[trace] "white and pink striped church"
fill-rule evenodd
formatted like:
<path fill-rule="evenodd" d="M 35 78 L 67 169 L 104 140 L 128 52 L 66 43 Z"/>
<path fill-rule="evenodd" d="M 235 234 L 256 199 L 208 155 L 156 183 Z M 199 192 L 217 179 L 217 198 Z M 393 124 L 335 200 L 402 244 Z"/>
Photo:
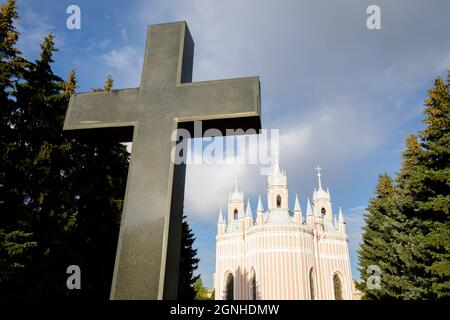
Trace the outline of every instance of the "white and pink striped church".
<path fill-rule="evenodd" d="M 318 189 L 314 189 L 312 201 L 307 200 L 306 217 L 304 217 L 296 194 L 294 210 L 288 208 L 288 184 L 286 174 L 276 161 L 268 177 L 267 190 L 267 210 L 265 210 L 259 196 L 256 219 L 254 219 L 249 200 L 244 208 L 244 193 L 239 188 L 237 180 L 234 192 L 229 193 L 227 217 L 225 221 L 221 210 L 219 214 L 216 248 L 215 297 L 220 300 L 299 299 L 305 300 L 324 299 L 352 299 L 352 279 L 344 217 L 340 208 L 338 220 L 333 213 L 330 192 L 322 188 L 320 170 L 318 166 Z"/>

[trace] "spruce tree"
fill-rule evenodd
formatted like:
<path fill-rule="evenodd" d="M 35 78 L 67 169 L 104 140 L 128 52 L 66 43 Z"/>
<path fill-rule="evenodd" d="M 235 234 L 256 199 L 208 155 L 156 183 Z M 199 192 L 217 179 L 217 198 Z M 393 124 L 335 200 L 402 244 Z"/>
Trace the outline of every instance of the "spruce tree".
<path fill-rule="evenodd" d="M 179 270 L 178 297 L 179 300 L 183 300 L 190 301 L 194 300 L 196 296 L 194 285 L 199 277 L 199 275 L 195 276 L 194 275 L 195 270 L 198 268 L 198 264 L 200 260 L 197 257 L 197 250 L 193 248 L 193 244 L 195 240 L 195 238 L 190 228 L 185 216 L 183 216 L 181 250 Z"/>
<path fill-rule="evenodd" d="M 62 130 L 64 119 L 70 96 L 77 88 L 75 72 L 70 73 L 68 79 L 64 81 L 54 74 L 51 67 L 55 50 L 53 35 L 49 34 L 42 42 L 39 58 L 34 64 L 19 57 L 21 53 L 10 48 L 18 37 L 13 26 L 16 15 L 14 1 L 9 1 L 2 6 L 1 27 L 2 44 L 1 86 L 1 128 L 0 207 L 0 289 L 0 298 L 39 299 L 73 297 L 105 299 L 109 297 L 129 156 L 124 146 L 114 142 L 109 143 L 89 141 L 67 136 Z M 71 264 L 79 265 L 82 272 L 82 290 L 68 290 L 66 286 L 66 269 Z M 15 62 L 14 68 L 6 65 Z"/>
<path fill-rule="evenodd" d="M 14 220 L 10 212 L 20 204 L 20 197 L 17 193 L 17 189 L 10 183 L 15 181 L 17 173 L 14 169 L 14 159 L 9 156 L 17 149 L 14 125 L 12 118 L 16 111 L 17 107 L 15 91 L 19 82 L 23 79 L 23 75 L 29 66 L 28 62 L 21 57 L 21 52 L 15 47 L 19 35 L 13 23 L 18 17 L 14 0 L 9 0 L 5 3 L 0 5 L 0 213 L 0 266 L 0 283 L 15 277 L 19 277 L 21 269 L 31 266 L 31 249 L 36 246 L 36 242 L 31 239 L 32 233 L 26 232 L 24 226 L 20 225 L 12 226 L 8 223 Z"/>
<path fill-rule="evenodd" d="M 381 288 L 377 290 L 369 290 L 364 284 L 362 288 L 367 298 L 433 299 L 450 297 L 450 126 L 450 70 L 445 81 L 438 77 L 435 81 L 433 88 L 429 90 L 424 111 L 426 128 L 415 135 L 408 136 L 401 169 L 397 176 L 395 183 L 387 182 L 389 193 L 382 193 L 385 178 L 380 179 L 376 197 L 371 199 L 364 229 L 363 242 L 359 251 L 360 272 L 363 280 L 367 280 L 366 267 L 372 263 L 381 267 Z"/>
<path fill-rule="evenodd" d="M 409 198 L 407 214 L 415 224 L 416 235 L 415 239 L 416 245 L 414 252 L 416 263 L 420 268 L 416 274 L 417 285 L 425 289 L 424 298 L 439 298 L 450 297 L 450 144 L 450 69 L 445 80 L 439 77 L 435 79 L 434 86 L 428 92 L 428 98 L 425 102 L 425 129 L 419 132 L 417 137 L 409 137 L 407 144 L 406 158 L 398 181 L 402 186 L 402 192 Z"/>

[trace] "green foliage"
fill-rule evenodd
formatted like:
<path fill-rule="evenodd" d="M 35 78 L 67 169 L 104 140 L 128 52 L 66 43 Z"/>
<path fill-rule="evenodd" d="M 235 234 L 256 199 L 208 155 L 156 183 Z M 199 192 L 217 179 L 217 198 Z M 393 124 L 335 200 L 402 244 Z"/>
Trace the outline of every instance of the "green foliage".
<path fill-rule="evenodd" d="M 208 293 L 207 288 L 204 287 L 202 281 L 200 277 L 198 277 L 194 284 L 195 296 L 195 300 L 214 300 L 214 292 L 212 295 Z"/>
<path fill-rule="evenodd" d="M 195 238 L 186 220 L 186 216 L 183 216 L 182 233 L 181 245 L 180 264 L 179 272 L 178 295 L 178 300 L 192 301 L 196 296 L 196 289 L 195 285 L 199 280 L 201 286 L 201 280 L 198 275 L 194 277 L 194 271 L 198 268 L 198 264 L 200 260 L 197 257 L 197 250 L 193 248 L 193 244 L 195 240 Z"/>
<path fill-rule="evenodd" d="M 411 135 L 406 140 L 406 148 L 403 154 L 402 167 L 395 182 L 385 175 L 380 177 L 375 197 L 371 199 L 365 219 L 366 223 L 363 235 L 363 242 L 359 251 L 359 257 L 361 277 L 366 281 L 368 276 L 366 272 L 369 265 L 378 265 L 381 270 L 381 289 L 368 289 L 366 285 L 361 287 L 366 297 L 370 299 L 392 298 L 409 299 L 433 299 L 450 297 L 450 130 L 450 69 L 446 81 L 438 77 L 435 81 L 433 88 L 428 91 L 428 98 L 425 103 L 426 128 L 417 135 Z"/>
<path fill-rule="evenodd" d="M 110 92 L 112 90 L 113 84 L 113 79 L 111 75 L 108 75 L 106 81 L 105 79 L 104 87 L 102 88 L 92 88 L 92 91 L 95 92 Z"/>
<path fill-rule="evenodd" d="M 37 242 L 33 241 L 26 241 L 31 238 L 32 234 L 17 230 L 7 233 L 2 229 L 0 229 L 0 262 L 2 266 L 0 270 L 0 283 L 8 280 L 11 278 L 20 276 L 20 271 L 25 268 L 30 267 L 31 259 L 31 250 L 37 246 Z"/>
<path fill-rule="evenodd" d="M 21 57 L 21 53 L 14 47 L 19 37 L 13 23 L 18 17 L 14 0 L 9 0 L 0 6 L 0 215 L 0 299 L 38 299 L 59 298 L 107 299 L 109 296 L 126 181 L 129 157 L 126 147 L 118 143 L 100 143 L 66 135 L 62 130 L 69 99 L 78 87 L 75 70 L 70 71 L 65 81 L 54 74 L 51 67 L 54 51 L 54 37 L 51 33 L 43 39 L 38 60 L 32 63 Z M 192 276 L 199 261 L 192 246 L 195 239 L 186 221 L 184 220 L 180 272 L 180 298 L 195 299 L 193 284 L 198 277 Z M 66 286 L 66 270 L 69 265 L 79 265 L 82 273 L 82 290 L 68 290 Z M 109 74 L 102 91 L 110 92 L 114 81 Z"/>
<path fill-rule="evenodd" d="M 71 71 L 66 82 L 54 74 L 51 67 L 54 51 L 54 37 L 51 33 L 43 39 L 38 60 L 34 62 L 25 61 L 14 47 L 19 36 L 13 25 L 14 20 L 18 17 L 14 0 L 1 5 L 0 29 L 0 207 L 0 299 L 38 299 L 71 297 L 105 299 L 109 297 L 129 156 L 124 145 L 117 143 L 104 143 L 88 142 L 63 134 L 62 128 L 70 95 L 76 91 L 77 84 L 75 71 Z M 71 264 L 79 265 L 82 271 L 82 290 L 68 290 L 66 286 L 66 268 Z"/>

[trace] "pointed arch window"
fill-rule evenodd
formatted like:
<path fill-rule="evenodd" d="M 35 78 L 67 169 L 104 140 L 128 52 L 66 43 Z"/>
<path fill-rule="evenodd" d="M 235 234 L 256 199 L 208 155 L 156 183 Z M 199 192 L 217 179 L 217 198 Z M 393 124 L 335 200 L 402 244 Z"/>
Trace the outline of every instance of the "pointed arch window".
<path fill-rule="evenodd" d="M 342 282 L 338 274 L 335 274 L 333 277 L 333 284 L 335 300 L 343 300 L 342 287 Z"/>
<path fill-rule="evenodd" d="M 232 273 L 230 272 L 228 272 L 225 277 L 225 281 L 224 298 L 226 300 L 234 300 L 234 277 Z"/>
<path fill-rule="evenodd" d="M 233 216 L 236 221 L 238 218 L 238 210 L 236 209 L 234 209 Z"/>
<path fill-rule="evenodd" d="M 276 199 L 276 204 L 277 208 L 281 208 L 281 202 L 282 200 L 280 195 L 278 195 Z"/>
<path fill-rule="evenodd" d="M 326 212 L 326 209 L 324 208 L 321 209 L 322 216 L 325 216 Z"/>

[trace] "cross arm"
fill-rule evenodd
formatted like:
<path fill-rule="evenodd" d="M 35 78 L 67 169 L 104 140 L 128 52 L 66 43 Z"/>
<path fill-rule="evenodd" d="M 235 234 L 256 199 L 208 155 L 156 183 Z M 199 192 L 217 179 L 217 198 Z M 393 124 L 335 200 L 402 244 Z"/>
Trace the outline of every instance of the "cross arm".
<path fill-rule="evenodd" d="M 139 100 L 139 89 L 122 89 L 109 92 L 94 92 L 75 94 L 71 96 L 65 119 L 63 130 L 70 133 L 81 137 L 85 136 L 91 140 L 102 140 L 114 138 L 119 141 L 132 141 L 133 126 L 137 119 L 140 105 Z M 85 130 L 79 129 L 89 129 L 89 133 Z M 91 133 L 95 130 L 95 134 Z"/>
<path fill-rule="evenodd" d="M 214 123 L 214 127 L 220 129 L 223 124 L 223 119 L 230 119 L 229 128 L 236 127 L 250 127 L 254 129 L 260 129 L 260 85 L 258 77 L 248 77 L 235 79 L 187 83 L 180 84 L 177 89 L 180 99 L 179 104 L 183 106 L 179 113 L 178 122 L 186 122 L 200 120 Z M 239 121 L 239 119 L 244 119 L 247 121 Z M 242 122 L 242 126 L 238 125 Z"/>

